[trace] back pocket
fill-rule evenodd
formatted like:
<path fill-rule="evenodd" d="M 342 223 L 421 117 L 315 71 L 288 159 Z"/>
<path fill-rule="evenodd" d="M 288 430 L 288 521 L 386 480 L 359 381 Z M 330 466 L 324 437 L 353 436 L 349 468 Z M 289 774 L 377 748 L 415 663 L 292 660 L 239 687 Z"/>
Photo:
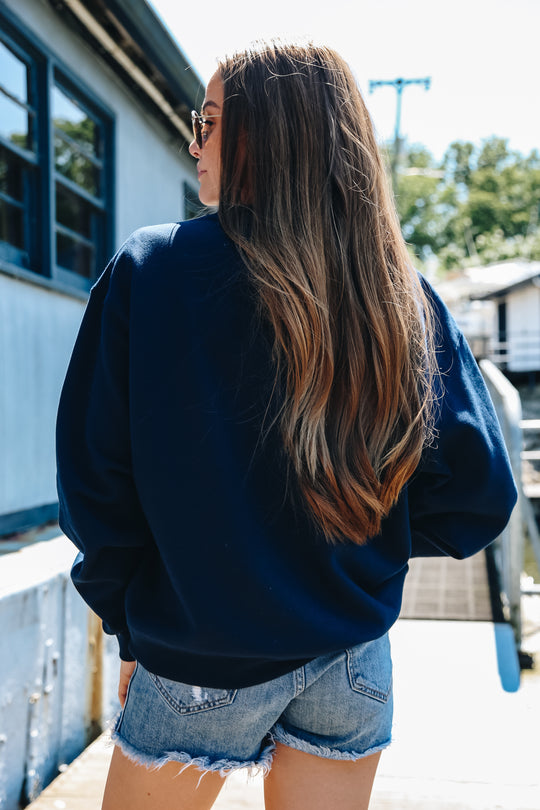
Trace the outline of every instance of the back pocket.
<path fill-rule="evenodd" d="M 386 704 L 390 696 L 392 687 L 392 665 L 388 633 L 381 637 L 372 641 L 366 642 L 346 650 L 348 675 L 351 687 L 354 691 L 362 693 Z"/>
<path fill-rule="evenodd" d="M 179 714 L 183 715 L 210 710 L 230 705 L 236 697 L 237 690 L 229 690 L 189 685 L 162 677 L 149 672 L 147 672 L 158 692 L 172 709 Z"/>

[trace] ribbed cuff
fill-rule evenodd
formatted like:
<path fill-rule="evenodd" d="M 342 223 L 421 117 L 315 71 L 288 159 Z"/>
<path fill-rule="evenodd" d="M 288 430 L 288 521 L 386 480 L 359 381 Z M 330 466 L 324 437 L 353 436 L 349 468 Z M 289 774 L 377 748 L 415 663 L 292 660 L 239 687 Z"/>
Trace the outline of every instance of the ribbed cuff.
<path fill-rule="evenodd" d="M 125 633 L 118 633 L 117 637 L 119 645 L 119 654 L 121 659 L 125 661 L 131 661 L 135 660 L 129 649 L 130 638 L 129 634 Z"/>

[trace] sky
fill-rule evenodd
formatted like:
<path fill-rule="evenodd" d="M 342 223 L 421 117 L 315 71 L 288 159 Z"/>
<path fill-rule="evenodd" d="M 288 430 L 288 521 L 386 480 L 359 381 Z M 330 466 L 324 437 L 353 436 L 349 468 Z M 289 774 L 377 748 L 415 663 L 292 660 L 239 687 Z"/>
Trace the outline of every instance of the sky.
<path fill-rule="evenodd" d="M 402 98 L 401 135 L 410 143 L 423 143 L 439 160 L 452 140 L 469 140 L 476 144 L 493 135 L 508 138 L 510 147 L 526 154 L 540 146 L 540 65 L 538 61 L 538 33 L 540 29 L 540 0 L 332 0 L 269 0 L 268 4 L 257 0 L 208 0 L 181 4 L 178 0 L 149 0 L 205 84 L 216 68 L 216 57 L 247 47 L 251 42 L 276 36 L 308 39 L 334 47 L 350 64 L 370 111 L 380 142 L 393 138 L 396 112 L 396 90 L 388 85 L 369 93 L 369 80 L 432 78 L 428 92 L 419 84 L 405 87 Z"/>

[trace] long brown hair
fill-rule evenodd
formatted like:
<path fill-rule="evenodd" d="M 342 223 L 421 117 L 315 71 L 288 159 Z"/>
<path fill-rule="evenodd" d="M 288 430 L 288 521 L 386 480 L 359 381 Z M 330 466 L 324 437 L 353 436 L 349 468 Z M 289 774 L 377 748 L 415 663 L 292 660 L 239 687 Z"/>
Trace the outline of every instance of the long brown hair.
<path fill-rule="evenodd" d="M 249 268 L 264 312 L 273 326 L 276 373 L 285 377 L 285 392 L 279 418 L 284 444 L 309 509 L 328 540 L 350 540 L 360 544 L 380 532 L 381 524 L 416 467 L 429 436 L 432 410 L 429 308 L 404 244 L 370 118 L 348 65 L 330 48 L 270 43 L 221 61 L 219 70 L 224 86 L 219 216 L 223 228 L 238 247 Z"/>

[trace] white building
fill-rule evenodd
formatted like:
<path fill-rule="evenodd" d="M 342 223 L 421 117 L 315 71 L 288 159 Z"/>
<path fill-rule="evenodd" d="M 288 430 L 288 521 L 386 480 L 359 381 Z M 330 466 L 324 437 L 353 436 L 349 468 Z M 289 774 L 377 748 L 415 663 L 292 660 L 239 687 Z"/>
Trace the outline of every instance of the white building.
<path fill-rule="evenodd" d="M 536 268 L 529 276 L 483 296 L 482 300 L 489 300 L 494 303 L 495 308 L 491 331 L 491 359 L 508 372 L 517 373 L 531 373 L 540 371 L 540 262 L 535 262 Z"/>
<path fill-rule="evenodd" d="M 477 358 L 488 357 L 501 365 L 501 351 L 506 351 L 506 347 L 499 344 L 506 341 L 506 328 L 503 322 L 505 311 L 505 305 L 498 309 L 496 302 L 501 292 L 520 284 L 540 273 L 540 262 L 532 262 L 524 260 L 511 260 L 488 265 L 467 268 L 460 275 L 438 283 L 436 289 L 449 308 Z M 522 330 L 536 330 L 537 336 L 540 325 L 537 309 L 536 320 L 532 311 L 530 315 L 524 311 L 517 317 L 513 314 L 513 323 L 519 323 Z"/>
<path fill-rule="evenodd" d="M 90 286 L 109 258 L 131 232 L 141 225 L 187 218 L 198 210 L 196 168 L 186 149 L 191 136 L 190 110 L 200 105 L 205 91 L 200 80 L 145 0 L 6 0 L 0 3 L 0 537 L 55 519 L 57 512 L 54 447 L 55 416 L 61 384 Z"/>

